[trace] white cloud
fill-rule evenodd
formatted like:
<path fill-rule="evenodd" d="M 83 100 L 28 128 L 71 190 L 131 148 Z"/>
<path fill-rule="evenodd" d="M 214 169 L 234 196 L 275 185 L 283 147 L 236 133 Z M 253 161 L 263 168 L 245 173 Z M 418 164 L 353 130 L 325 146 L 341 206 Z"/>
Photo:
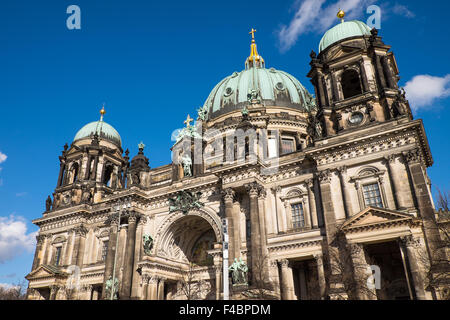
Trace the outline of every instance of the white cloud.
<path fill-rule="evenodd" d="M 322 6 L 326 0 L 303 0 L 300 4 L 293 18 L 287 27 L 284 24 L 278 32 L 281 51 L 286 51 L 294 45 L 300 35 L 312 32 L 318 33 L 322 33 L 338 22 L 336 15 L 339 9 L 346 11 L 346 19 L 355 19 L 362 16 L 368 6 L 375 1 L 373 0 L 340 0 L 323 8 Z"/>
<path fill-rule="evenodd" d="M 282 52 L 289 50 L 297 41 L 302 34 L 311 33 L 323 33 L 338 22 L 336 15 L 340 8 L 346 12 L 345 20 L 350 20 L 357 19 L 364 20 L 370 16 L 366 11 L 368 7 L 376 2 L 376 0 L 340 0 L 327 4 L 325 0 L 303 0 L 295 2 L 297 9 L 294 16 L 288 26 L 284 25 L 277 31 L 279 40 L 280 48 Z M 390 11 L 394 14 L 410 18 L 417 16 L 405 6 L 397 3 L 395 5 L 387 4 L 382 5 L 382 20 L 388 19 Z"/>
<path fill-rule="evenodd" d="M 5 160 L 6 162 L 7 156 L 0 151 L 0 163 L 4 162 Z"/>
<path fill-rule="evenodd" d="M 405 6 L 397 3 L 392 7 L 393 14 L 394 13 L 398 15 L 403 16 L 407 18 L 414 18 L 416 15 Z"/>
<path fill-rule="evenodd" d="M 419 75 L 415 76 L 409 81 L 405 85 L 406 96 L 410 103 L 412 109 L 416 111 L 419 109 L 423 109 L 430 106 L 437 99 L 446 97 L 450 95 L 450 74 L 443 77 L 439 77 L 428 75 Z"/>
<path fill-rule="evenodd" d="M 13 259 L 25 251 L 31 252 L 35 246 L 35 237 L 37 232 L 29 233 L 27 235 L 27 228 L 25 220 L 23 217 L 18 217 L 11 215 L 8 217 L 0 217 L 0 264 Z"/>

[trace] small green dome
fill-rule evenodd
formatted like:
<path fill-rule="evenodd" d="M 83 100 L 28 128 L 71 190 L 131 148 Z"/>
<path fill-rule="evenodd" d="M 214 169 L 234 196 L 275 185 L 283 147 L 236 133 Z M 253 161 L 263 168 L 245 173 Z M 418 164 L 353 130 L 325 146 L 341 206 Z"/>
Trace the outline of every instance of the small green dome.
<path fill-rule="evenodd" d="M 315 102 L 314 98 L 300 82 L 293 76 L 283 71 L 277 70 L 273 68 L 267 69 L 263 67 L 249 67 L 241 72 L 235 72 L 217 84 L 208 97 L 203 107 L 208 113 L 208 119 L 214 118 L 220 115 L 237 109 L 241 109 L 248 104 L 248 94 L 252 89 L 258 91 L 258 98 L 264 106 L 281 106 L 288 107 L 305 111 L 310 111 L 315 108 Z"/>
<path fill-rule="evenodd" d="M 351 20 L 353 21 L 348 21 L 340 23 L 335 26 L 327 31 L 322 38 L 319 45 L 319 53 L 327 48 L 331 45 L 335 43 L 344 39 L 353 37 L 357 36 L 361 36 L 370 35 L 371 28 L 362 22 L 355 20 Z"/>
<path fill-rule="evenodd" d="M 107 140 L 114 143 L 120 147 L 121 147 L 121 138 L 118 132 L 110 125 L 102 120 L 98 121 L 95 121 L 87 124 L 80 129 L 74 137 L 74 141 L 75 141 L 87 138 L 93 138 L 95 132 L 98 134 L 99 138 Z"/>

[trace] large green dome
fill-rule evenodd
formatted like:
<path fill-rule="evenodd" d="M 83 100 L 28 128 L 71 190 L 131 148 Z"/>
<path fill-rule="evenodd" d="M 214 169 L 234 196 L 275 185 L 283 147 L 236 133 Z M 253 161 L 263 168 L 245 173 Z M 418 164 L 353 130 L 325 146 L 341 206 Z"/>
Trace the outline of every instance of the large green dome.
<path fill-rule="evenodd" d="M 327 48 L 331 45 L 335 43 L 344 39 L 353 37 L 357 36 L 361 36 L 370 35 L 371 28 L 362 22 L 355 20 L 351 20 L 353 21 L 348 21 L 340 23 L 335 26 L 327 31 L 322 38 L 319 45 L 319 53 Z"/>
<path fill-rule="evenodd" d="M 119 133 L 110 125 L 102 120 L 98 120 L 100 121 L 95 121 L 87 124 L 80 129 L 74 137 L 74 141 L 75 141 L 87 138 L 93 138 L 94 134 L 97 133 L 99 138 L 107 140 L 114 143 L 120 147 L 121 147 L 121 139 Z"/>
<path fill-rule="evenodd" d="M 256 90 L 259 95 L 258 97 L 262 105 L 271 106 L 278 106 L 289 107 L 306 111 L 309 111 L 315 107 L 315 102 L 313 97 L 297 79 L 288 73 L 273 68 L 267 69 L 263 67 L 258 67 L 252 66 L 240 72 L 235 72 L 218 83 L 211 92 L 206 100 L 203 109 L 208 112 L 208 118 L 210 119 L 231 111 L 242 108 L 248 104 L 248 95 L 251 90 Z"/>

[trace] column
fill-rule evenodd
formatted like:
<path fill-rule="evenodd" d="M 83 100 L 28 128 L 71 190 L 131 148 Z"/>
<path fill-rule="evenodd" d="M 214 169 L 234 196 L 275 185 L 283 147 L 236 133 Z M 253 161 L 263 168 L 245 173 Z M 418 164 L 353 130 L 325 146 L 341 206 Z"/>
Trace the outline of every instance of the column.
<path fill-rule="evenodd" d="M 365 68 L 364 61 L 362 58 L 359 63 L 360 68 L 360 72 L 362 80 L 363 88 L 363 92 L 369 92 L 370 90 L 368 81 L 367 76 L 367 74 Z"/>
<path fill-rule="evenodd" d="M 324 107 L 326 106 L 325 93 L 324 87 L 323 84 L 323 75 L 319 70 L 318 75 L 316 80 L 317 82 L 317 86 L 319 91 L 319 95 L 321 106 Z"/>
<path fill-rule="evenodd" d="M 235 257 L 239 258 L 240 254 L 236 255 L 237 250 L 236 247 L 237 246 L 240 252 L 240 240 L 236 239 L 236 235 L 234 231 L 234 224 L 239 222 L 234 220 L 233 215 L 233 201 L 235 193 L 233 189 L 228 188 L 222 191 L 222 195 L 224 199 L 225 207 L 225 217 L 227 218 L 228 222 L 229 247 L 229 261 L 233 261 Z"/>
<path fill-rule="evenodd" d="M 112 218 L 110 222 L 110 229 L 107 255 L 106 255 L 104 279 L 103 281 L 102 298 L 105 299 L 106 297 L 106 281 L 112 276 L 114 263 L 114 259 L 116 251 L 116 242 L 118 234 L 117 233 L 118 223 L 119 225 L 118 216 Z"/>
<path fill-rule="evenodd" d="M 320 184 L 320 192 L 322 204 L 326 230 L 328 237 L 329 241 L 334 237 L 336 230 L 335 211 L 333 203 L 330 183 L 331 181 L 331 174 L 330 170 L 326 170 L 318 173 L 318 176 Z"/>
<path fill-rule="evenodd" d="M 383 65 L 383 69 L 385 73 L 387 82 L 389 88 L 394 89 L 396 89 L 397 88 L 396 83 L 395 76 L 391 69 L 389 65 L 389 59 L 387 56 L 383 56 L 381 59 L 382 65 Z"/>
<path fill-rule="evenodd" d="M 312 229 L 317 228 L 318 228 L 318 219 L 317 215 L 318 215 L 316 207 L 316 200 L 314 192 L 314 180 L 312 179 L 307 179 L 305 182 L 305 186 L 308 192 L 308 200 L 310 209 L 311 221 L 311 225 Z"/>
<path fill-rule="evenodd" d="M 165 300 L 164 292 L 165 284 L 165 278 L 160 278 L 159 281 L 158 285 L 157 300 Z"/>
<path fill-rule="evenodd" d="M 141 295 L 140 299 L 143 300 L 148 300 L 147 294 L 148 288 L 148 284 L 150 277 L 150 276 L 146 274 L 142 274 L 141 279 L 142 292 Z"/>
<path fill-rule="evenodd" d="M 353 243 L 349 245 L 350 254 L 353 264 L 353 269 L 355 285 L 355 289 L 358 300 L 376 300 L 377 296 L 375 289 L 369 289 L 367 286 L 367 280 L 370 274 L 369 275 L 368 271 L 370 267 L 366 260 L 365 255 L 364 248 L 362 244 L 357 243 Z"/>
<path fill-rule="evenodd" d="M 289 266 L 289 260 L 285 259 L 280 259 L 279 262 L 281 266 L 281 300 L 293 300 L 294 290 L 292 272 Z"/>
<path fill-rule="evenodd" d="M 373 52 L 374 58 L 377 77 L 379 81 L 380 88 L 379 89 L 380 91 L 387 87 L 383 69 L 380 60 L 380 58 L 374 50 Z"/>
<path fill-rule="evenodd" d="M 418 264 L 416 255 L 416 251 L 418 240 L 411 235 L 400 237 L 400 242 L 401 250 L 403 250 L 403 253 L 406 253 L 404 262 L 407 262 L 411 275 L 412 281 L 408 281 L 413 288 L 410 288 L 415 291 L 416 298 L 419 300 L 426 300 L 425 292 L 424 287 L 424 282 Z M 408 273 L 404 276 L 408 277 Z"/>
<path fill-rule="evenodd" d="M 216 265 L 214 266 L 215 274 L 215 278 L 216 296 L 216 300 L 221 300 L 221 295 L 222 289 L 221 291 L 222 283 L 222 266 L 220 265 Z"/>
<path fill-rule="evenodd" d="M 326 282 L 324 269 L 323 262 L 323 256 L 322 252 L 321 252 L 314 255 L 314 258 L 316 262 L 318 278 L 318 283 L 320 298 L 323 300 L 327 299 L 326 298 L 325 293 L 326 295 Z"/>
<path fill-rule="evenodd" d="M 255 278 L 256 274 L 255 270 L 257 270 L 258 266 L 258 262 L 261 258 L 261 238 L 259 224 L 258 195 L 260 187 L 255 181 L 245 186 L 249 195 L 249 209 L 251 228 L 251 261 L 252 279 L 252 283 L 256 283 L 257 279 Z"/>
<path fill-rule="evenodd" d="M 337 84 L 336 75 L 335 77 L 335 72 L 334 70 L 330 70 L 331 74 L 331 82 L 333 97 L 333 101 L 334 103 L 338 102 L 340 98 L 339 96 L 339 92 Z"/>
<path fill-rule="evenodd" d="M 61 186 L 62 182 L 63 175 L 65 168 L 65 163 L 61 161 L 60 164 L 60 169 L 58 178 L 57 187 Z"/>
<path fill-rule="evenodd" d="M 156 276 L 150 276 L 148 283 L 147 294 L 147 300 L 157 300 L 158 284 L 158 277 Z"/>
<path fill-rule="evenodd" d="M 124 267 L 122 279 L 122 288 L 121 297 L 124 299 L 129 299 L 131 295 L 131 289 L 133 272 L 134 260 L 136 234 L 136 230 L 137 214 L 131 210 L 128 215 L 128 225 L 126 245 L 124 263 Z"/>
<path fill-rule="evenodd" d="M 36 269 L 40 264 L 41 255 L 43 247 L 44 242 L 45 240 L 45 236 L 41 235 L 37 235 L 36 238 L 37 244 L 32 266 L 32 271 Z"/>
<path fill-rule="evenodd" d="M 47 260 L 48 260 L 49 253 L 51 244 L 51 240 L 52 236 L 51 234 L 45 234 L 47 235 L 42 235 L 45 237 L 44 242 L 44 248 L 42 251 L 42 255 L 41 253 L 42 259 L 40 265 L 48 264 Z"/>
<path fill-rule="evenodd" d="M 51 285 L 50 288 L 50 295 L 49 300 L 56 300 L 56 297 L 59 290 L 59 286 L 55 285 Z"/>
<path fill-rule="evenodd" d="M 147 220 L 146 216 L 141 216 L 137 225 L 136 234 L 136 238 L 134 252 L 134 261 L 132 281 L 131 298 L 134 299 L 139 299 L 139 273 L 137 270 L 137 264 L 141 257 L 141 252 L 143 244 L 143 228 Z"/>

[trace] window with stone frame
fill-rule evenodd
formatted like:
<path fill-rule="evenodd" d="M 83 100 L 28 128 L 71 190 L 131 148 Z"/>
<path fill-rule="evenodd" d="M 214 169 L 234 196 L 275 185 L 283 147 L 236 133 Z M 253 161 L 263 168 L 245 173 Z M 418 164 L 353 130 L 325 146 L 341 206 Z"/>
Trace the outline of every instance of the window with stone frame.
<path fill-rule="evenodd" d="M 293 229 L 304 228 L 305 226 L 305 218 L 303 208 L 303 204 L 301 203 L 294 203 L 296 204 L 291 204 L 291 208 L 292 220 Z"/>
<path fill-rule="evenodd" d="M 286 154 L 290 153 L 295 152 L 295 138 L 291 137 L 282 137 L 281 140 L 281 154 Z"/>
<path fill-rule="evenodd" d="M 352 69 L 348 69 L 343 72 L 341 79 L 341 84 L 344 97 L 344 99 L 350 98 L 356 96 L 360 94 L 362 94 L 362 90 L 360 77 L 358 72 Z"/>
<path fill-rule="evenodd" d="M 377 207 L 388 208 L 388 204 L 387 202 L 384 178 L 386 171 L 378 169 L 374 166 L 366 166 L 359 170 L 357 174 L 349 179 L 350 182 L 354 183 L 358 197 L 359 206 L 359 210 L 363 210 L 365 208 L 369 206 Z"/>
<path fill-rule="evenodd" d="M 362 186 L 363 195 L 364 201 L 366 207 L 369 206 L 378 207 L 382 208 L 383 204 L 380 190 L 379 185 L 376 181 L 375 183 L 367 184 Z"/>
<path fill-rule="evenodd" d="M 55 251 L 54 264 L 55 266 L 59 266 L 61 261 L 62 246 L 59 246 L 55 248 L 57 250 Z"/>
<path fill-rule="evenodd" d="M 268 142 L 268 158 L 274 158 L 278 156 L 278 145 L 276 137 L 269 137 Z"/>

